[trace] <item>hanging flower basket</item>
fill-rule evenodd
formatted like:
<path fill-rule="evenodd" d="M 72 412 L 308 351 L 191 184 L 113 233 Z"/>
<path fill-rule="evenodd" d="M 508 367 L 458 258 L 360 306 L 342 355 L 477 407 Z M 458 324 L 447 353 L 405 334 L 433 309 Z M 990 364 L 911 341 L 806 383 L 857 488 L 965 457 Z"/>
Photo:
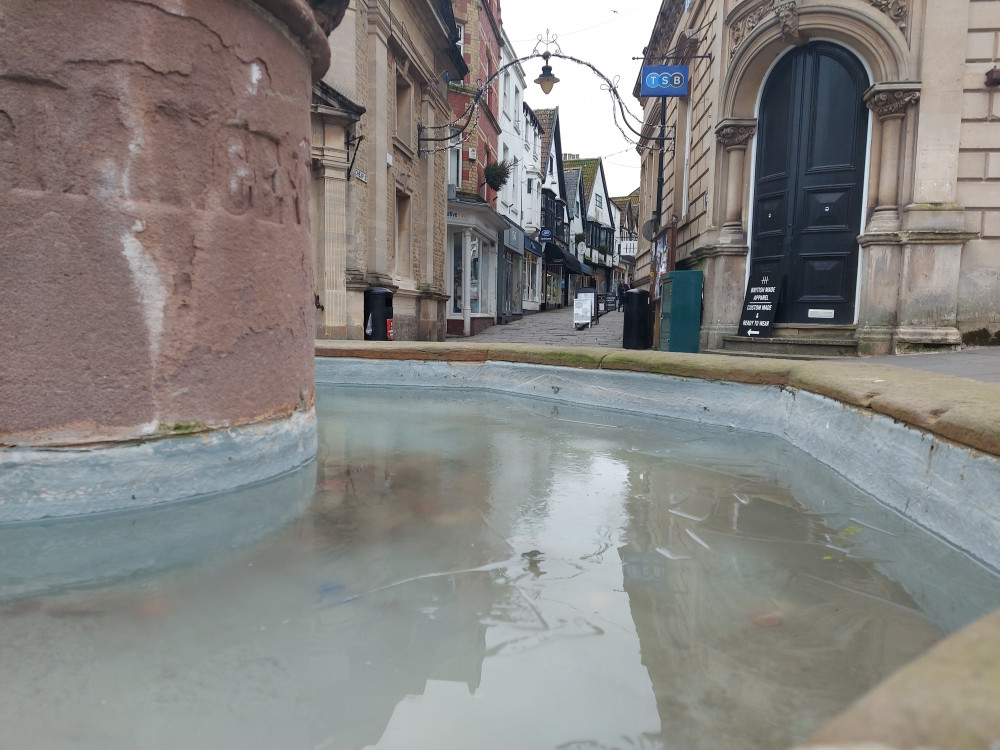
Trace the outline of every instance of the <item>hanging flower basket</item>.
<path fill-rule="evenodd" d="M 499 162 L 492 161 L 486 164 L 484 168 L 485 178 L 486 183 L 495 191 L 499 191 L 509 180 L 511 171 L 511 164 L 505 161 Z"/>

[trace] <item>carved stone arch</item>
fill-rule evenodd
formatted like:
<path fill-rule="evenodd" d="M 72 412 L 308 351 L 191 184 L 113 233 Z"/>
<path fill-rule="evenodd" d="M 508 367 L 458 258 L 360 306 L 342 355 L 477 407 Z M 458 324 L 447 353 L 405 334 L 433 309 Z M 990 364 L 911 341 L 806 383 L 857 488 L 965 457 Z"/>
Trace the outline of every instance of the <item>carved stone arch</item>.
<path fill-rule="evenodd" d="M 842 44 L 856 53 L 869 69 L 873 83 L 884 81 L 912 80 L 917 77 L 911 66 L 905 37 L 891 18 L 875 9 L 865 0 L 850 0 L 842 5 L 822 4 L 796 5 L 798 43 L 814 39 L 822 39 Z M 783 23 L 780 15 L 770 11 L 741 38 L 728 65 L 721 94 L 722 109 L 721 116 L 725 118 L 749 118 L 754 116 L 757 97 L 765 78 L 776 59 L 793 46 L 783 34 Z"/>

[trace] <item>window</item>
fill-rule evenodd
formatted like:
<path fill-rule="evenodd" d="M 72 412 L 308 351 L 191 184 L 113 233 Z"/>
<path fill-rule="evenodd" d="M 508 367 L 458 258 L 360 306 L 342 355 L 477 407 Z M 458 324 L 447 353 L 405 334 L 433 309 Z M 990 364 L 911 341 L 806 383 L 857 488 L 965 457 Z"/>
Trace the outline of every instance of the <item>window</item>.
<path fill-rule="evenodd" d="M 513 168 L 511 168 L 509 178 L 507 182 L 502 189 L 502 193 L 505 199 L 509 202 L 513 187 L 514 180 L 513 177 Z M 503 163 L 510 164 L 509 149 L 507 145 L 503 145 Z"/>
<path fill-rule="evenodd" d="M 488 257 L 482 246 L 482 240 L 474 236 L 471 240 L 471 256 L 469 298 L 471 313 L 489 312 L 489 266 Z M 452 297 L 451 310 L 453 314 L 462 314 L 465 297 L 465 290 L 463 286 L 463 232 L 457 232 L 453 235 L 452 246 L 453 263 L 452 268 Z"/>
<path fill-rule="evenodd" d="M 395 275 L 398 279 L 402 275 L 411 276 L 411 254 L 409 224 L 409 218 L 410 200 L 409 196 L 403 193 L 396 193 L 396 216 L 394 238 L 395 260 Z"/>
<path fill-rule="evenodd" d="M 503 112 L 508 118 L 511 116 L 510 109 L 510 76 L 508 72 L 504 72 L 502 79 L 502 100 Z"/>
<path fill-rule="evenodd" d="M 528 178 L 527 181 L 527 186 L 526 190 L 527 194 L 531 194 L 532 190 L 533 180 L 532 178 Z"/>
<path fill-rule="evenodd" d="M 412 142 L 412 122 L 413 118 L 412 105 L 412 87 L 405 77 L 397 72 L 396 83 L 396 109 L 395 136 L 409 146 Z"/>
<path fill-rule="evenodd" d="M 464 24 L 457 24 L 458 38 L 456 44 L 460 52 L 464 55 Z"/>
<path fill-rule="evenodd" d="M 523 301 L 538 302 L 538 257 L 530 253 L 526 253 L 524 257 L 524 273 L 525 281 L 523 289 L 522 297 Z"/>
<path fill-rule="evenodd" d="M 460 139 L 456 136 L 453 141 L 448 153 L 448 176 L 449 184 L 457 186 L 461 186 L 461 169 L 462 147 Z"/>
<path fill-rule="evenodd" d="M 596 206 L 598 209 L 603 208 L 603 198 L 600 194 L 596 194 L 594 195 Z"/>

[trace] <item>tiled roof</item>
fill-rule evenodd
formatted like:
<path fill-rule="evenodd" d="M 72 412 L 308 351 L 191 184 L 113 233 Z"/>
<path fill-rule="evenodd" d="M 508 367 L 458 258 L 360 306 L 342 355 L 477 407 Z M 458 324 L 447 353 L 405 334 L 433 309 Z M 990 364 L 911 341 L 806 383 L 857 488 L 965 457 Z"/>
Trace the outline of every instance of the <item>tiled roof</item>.
<path fill-rule="evenodd" d="M 558 108 L 533 111 L 542 127 L 542 137 L 541 141 L 542 155 L 541 171 L 543 175 L 547 174 L 548 166 L 548 157 L 549 153 L 553 127 L 558 115 Z"/>
<path fill-rule="evenodd" d="M 564 166 L 564 175 L 567 193 L 566 202 L 571 214 L 575 205 L 580 183 L 580 168 L 566 169 Z"/>
<path fill-rule="evenodd" d="M 600 158 L 593 158 L 591 159 L 582 159 L 563 162 L 564 171 L 573 168 L 578 168 L 582 171 L 584 193 L 583 198 L 584 207 L 589 207 L 593 187 L 601 162 Z"/>

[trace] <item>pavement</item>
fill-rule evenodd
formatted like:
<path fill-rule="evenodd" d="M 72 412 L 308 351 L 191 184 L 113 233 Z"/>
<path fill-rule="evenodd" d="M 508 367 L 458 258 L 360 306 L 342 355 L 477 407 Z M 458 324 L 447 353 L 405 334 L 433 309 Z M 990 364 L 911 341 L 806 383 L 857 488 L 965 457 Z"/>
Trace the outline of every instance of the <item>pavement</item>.
<path fill-rule="evenodd" d="M 472 337 L 449 337 L 449 341 L 454 343 L 465 341 L 480 343 L 517 343 L 566 347 L 592 347 L 621 349 L 623 344 L 624 312 L 610 311 L 601 316 L 597 324 L 579 329 L 573 325 L 573 307 L 564 307 L 559 309 L 524 315 L 521 319 L 502 325 L 495 325 Z M 837 358 L 837 362 L 857 362 L 869 364 L 887 365 L 966 378 L 986 382 L 1000 383 L 1000 347 L 967 347 L 956 351 L 853 358 Z"/>

